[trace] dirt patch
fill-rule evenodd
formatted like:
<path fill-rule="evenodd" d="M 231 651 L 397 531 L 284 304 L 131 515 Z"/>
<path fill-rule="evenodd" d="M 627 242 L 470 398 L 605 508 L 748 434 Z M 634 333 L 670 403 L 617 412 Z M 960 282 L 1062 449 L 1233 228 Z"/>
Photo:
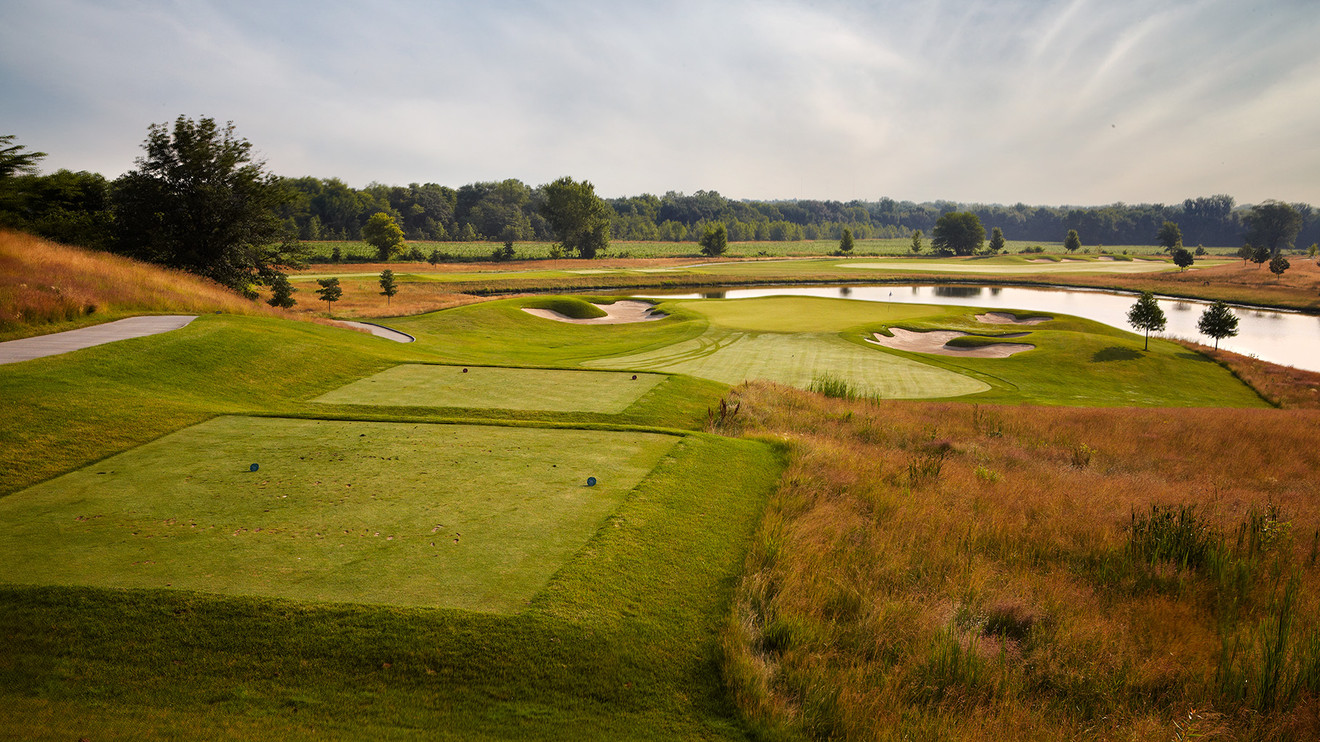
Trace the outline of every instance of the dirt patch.
<path fill-rule="evenodd" d="M 1022 343 L 998 343 L 976 347 L 949 346 L 948 342 L 955 338 L 968 335 L 968 333 L 957 331 L 940 331 L 918 332 L 895 328 L 889 328 L 894 337 L 888 337 L 878 333 L 873 334 L 873 338 L 866 341 L 885 347 L 900 350 L 949 356 L 981 358 L 1004 358 L 1019 352 L 1034 349 L 1035 345 Z M 1022 337 L 1021 333 L 1010 337 Z"/>
<path fill-rule="evenodd" d="M 975 315 L 975 319 L 980 323 L 1003 325 L 1003 324 L 1026 325 L 1033 325 L 1050 321 L 1054 318 L 1047 316 L 1035 317 L 1031 317 L 1024 319 L 1018 319 L 1014 314 L 1003 312 L 989 312 L 984 314 Z"/>
<path fill-rule="evenodd" d="M 530 308 L 523 308 L 523 311 L 536 316 L 557 321 L 576 324 L 619 324 L 652 321 L 662 319 L 668 315 L 654 311 L 654 306 L 646 302 L 625 300 L 605 305 L 597 305 L 607 316 L 587 319 L 574 319 L 553 310 Z"/>

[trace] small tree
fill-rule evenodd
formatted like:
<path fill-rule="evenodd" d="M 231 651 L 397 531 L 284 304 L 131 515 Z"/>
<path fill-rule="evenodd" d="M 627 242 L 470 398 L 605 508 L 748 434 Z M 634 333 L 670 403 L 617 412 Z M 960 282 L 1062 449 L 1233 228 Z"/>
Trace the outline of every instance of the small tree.
<path fill-rule="evenodd" d="M 707 225 L 703 234 L 699 241 L 702 253 L 709 257 L 715 257 L 723 254 L 727 248 L 727 227 L 722 221 Z"/>
<path fill-rule="evenodd" d="M 915 254 L 919 254 L 923 248 L 922 240 L 923 234 L 922 230 L 918 229 L 913 231 L 911 241 L 911 251 Z"/>
<path fill-rule="evenodd" d="M 271 283 L 272 291 L 272 296 L 266 301 L 270 306 L 280 308 L 288 309 L 295 305 L 296 301 L 290 296 L 297 290 L 291 286 L 286 275 L 281 273 L 276 276 Z"/>
<path fill-rule="evenodd" d="M 1235 254 L 1244 261 L 1244 265 L 1251 260 L 1255 253 L 1254 247 L 1249 244 L 1244 244 Z"/>
<path fill-rule="evenodd" d="M 1130 325 L 1137 329 L 1145 331 L 1145 350 L 1148 350 L 1150 332 L 1162 331 L 1166 325 L 1166 316 L 1151 292 L 1143 292 L 1137 301 L 1130 309 L 1127 316 Z"/>
<path fill-rule="evenodd" d="M 391 269 L 386 269 L 381 272 L 379 279 L 379 284 L 382 290 L 380 294 L 387 297 L 387 307 L 392 297 L 397 294 L 397 286 L 394 274 Z"/>
<path fill-rule="evenodd" d="M 437 249 L 433 249 L 429 256 L 428 255 L 427 261 L 430 265 L 434 266 L 441 262 L 442 258 L 440 251 Z"/>
<path fill-rule="evenodd" d="M 1178 224 L 1171 221 L 1165 221 L 1161 227 L 1157 234 L 1157 242 L 1164 246 L 1164 251 L 1168 252 L 1182 247 L 1182 235 Z"/>
<path fill-rule="evenodd" d="M 1173 252 L 1173 261 L 1182 271 L 1194 264 L 1194 257 L 1191 252 L 1182 247 L 1176 247 Z"/>
<path fill-rule="evenodd" d="M 1313 243 L 1308 249 L 1308 253 L 1307 253 L 1310 258 L 1316 258 L 1318 251 L 1320 251 L 1320 243 Z"/>
<path fill-rule="evenodd" d="M 325 279 L 319 279 L 317 282 L 321 288 L 316 291 L 319 298 L 327 302 L 327 313 L 331 315 L 331 304 L 342 297 L 342 290 L 339 279 L 336 277 Z"/>
<path fill-rule="evenodd" d="M 1269 263 L 1269 270 L 1276 275 L 1276 280 L 1280 280 L 1284 272 L 1290 268 L 1290 263 L 1283 255 L 1279 254 L 1274 256 Z"/>
<path fill-rule="evenodd" d="M 997 254 L 1005 249 L 1006 243 L 1002 231 L 999 227 L 992 228 L 992 235 L 989 242 L 988 249 L 991 254 Z"/>
<path fill-rule="evenodd" d="M 839 251 L 843 253 L 851 253 L 854 248 L 854 237 L 850 228 L 843 229 L 839 245 Z"/>
<path fill-rule="evenodd" d="M 378 260 L 387 261 L 403 253 L 405 242 L 404 233 L 392 216 L 384 212 L 377 212 L 371 216 L 361 230 L 363 239 L 368 244 L 376 249 Z"/>
<path fill-rule="evenodd" d="M 1064 241 L 1064 248 L 1070 253 L 1074 252 L 1082 247 L 1082 243 L 1076 230 L 1069 230 Z"/>
<path fill-rule="evenodd" d="M 492 252 L 492 260 L 496 262 L 503 262 L 513 260 L 516 256 L 513 241 L 506 241 L 501 248 L 498 248 Z"/>
<path fill-rule="evenodd" d="M 1219 339 L 1233 337 L 1238 334 L 1238 318 L 1224 302 L 1216 301 L 1205 310 L 1198 321 L 1198 328 L 1200 332 L 1215 339 L 1215 348 L 1217 351 Z"/>
<path fill-rule="evenodd" d="M 1271 253 L 1269 247 L 1259 246 L 1253 249 L 1252 262 L 1258 263 L 1258 267 L 1265 264 L 1270 261 Z"/>

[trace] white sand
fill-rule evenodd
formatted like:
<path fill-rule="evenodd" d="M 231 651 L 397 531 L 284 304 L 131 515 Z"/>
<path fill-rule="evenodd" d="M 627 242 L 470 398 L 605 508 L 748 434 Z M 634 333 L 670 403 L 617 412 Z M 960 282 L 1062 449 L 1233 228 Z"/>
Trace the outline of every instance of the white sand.
<path fill-rule="evenodd" d="M 1002 312 L 989 312 L 984 314 L 975 315 L 975 318 L 978 322 L 990 324 L 999 324 L 1034 325 L 1053 320 L 1053 317 L 1032 317 L 1020 320 L 1016 318 L 1014 314 Z"/>
<path fill-rule="evenodd" d="M 950 346 L 946 344 L 954 338 L 969 334 L 957 331 L 940 331 L 918 332 L 910 331 L 899 328 L 889 328 L 894 337 L 888 337 L 878 333 L 873 334 L 874 340 L 868 339 L 867 341 L 886 347 L 900 350 L 949 356 L 983 358 L 1003 358 L 1034 348 L 1033 344 L 1015 343 L 999 343 L 976 347 Z M 1009 336 L 1020 338 L 1025 333 Z"/>
<path fill-rule="evenodd" d="M 605 305 L 595 305 L 606 312 L 607 316 L 587 319 L 574 319 L 553 310 L 533 308 L 523 308 L 523 311 L 536 316 L 557 321 L 576 324 L 619 324 L 652 321 L 662 319 L 668 315 L 654 311 L 654 306 L 647 302 L 625 300 Z"/>

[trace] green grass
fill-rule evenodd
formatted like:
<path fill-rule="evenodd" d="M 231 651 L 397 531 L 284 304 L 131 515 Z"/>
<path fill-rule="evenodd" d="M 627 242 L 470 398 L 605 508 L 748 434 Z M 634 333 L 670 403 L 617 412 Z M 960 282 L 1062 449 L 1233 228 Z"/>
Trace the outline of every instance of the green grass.
<path fill-rule="evenodd" d="M 223 417 L 186 429 L 0 500 L 0 519 L 11 525 L 0 536 L 0 560 L 15 567 L 12 580 L 25 584 L 180 589 L 316 601 L 450 607 L 509 613 L 523 608 L 554 571 L 576 551 L 676 441 L 673 436 L 606 431 Z"/>
<path fill-rule="evenodd" d="M 632 374 L 546 369 L 420 365 L 400 365 L 319 396 L 312 401 L 333 404 L 489 408 L 568 412 L 621 413 L 667 379 L 659 374 Z"/>
<path fill-rule="evenodd" d="M 753 529 L 783 463 L 766 444 L 698 435 L 683 439 L 519 615 L 437 609 L 295 602 L 263 598 L 216 596 L 172 590 L 0 586 L 0 630 L 7 648 L 0 656 L 0 727 L 19 739 L 202 737 L 220 739 L 287 738 L 456 739 L 746 739 L 718 677 L 715 637 Z"/>

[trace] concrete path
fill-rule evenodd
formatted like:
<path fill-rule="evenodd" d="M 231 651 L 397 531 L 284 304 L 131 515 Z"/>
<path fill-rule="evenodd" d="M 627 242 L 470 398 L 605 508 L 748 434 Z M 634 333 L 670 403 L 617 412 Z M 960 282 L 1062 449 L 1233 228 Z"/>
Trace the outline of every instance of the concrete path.
<path fill-rule="evenodd" d="M 14 363 L 72 351 L 116 341 L 162 333 L 184 327 L 196 317 L 192 315 L 164 315 L 135 317 L 69 331 L 9 341 L 0 342 L 0 364 Z"/>
<path fill-rule="evenodd" d="M 416 341 L 414 337 L 405 333 L 396 330 L 372 323 L 343 320 L 337 320 L 338 323 L 344 325 L 367 331 L 376 336 L 392 340 L 403 343 L 408 343 Z"/>

